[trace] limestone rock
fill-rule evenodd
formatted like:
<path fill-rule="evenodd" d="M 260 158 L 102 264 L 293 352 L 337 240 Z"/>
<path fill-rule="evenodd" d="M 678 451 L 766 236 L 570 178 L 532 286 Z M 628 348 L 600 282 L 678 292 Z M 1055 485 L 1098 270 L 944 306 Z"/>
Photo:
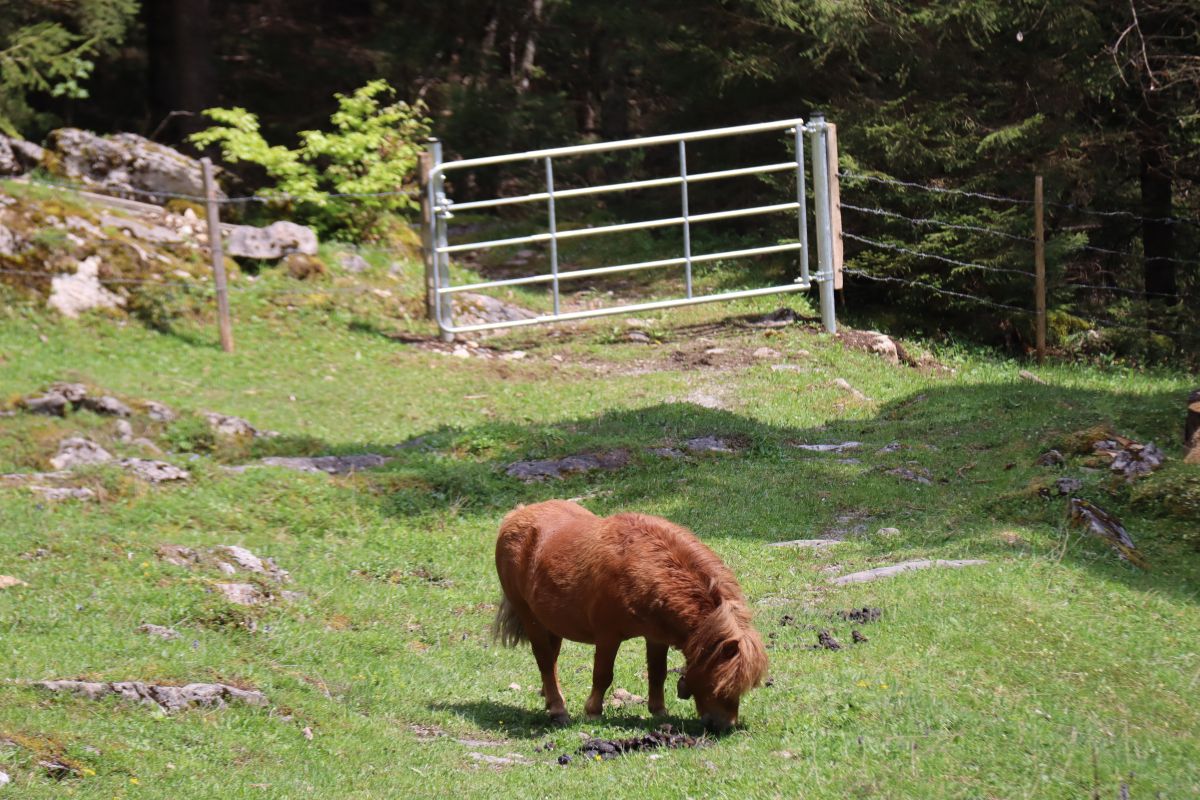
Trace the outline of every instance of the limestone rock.
<path fill-rule="evenodd" d="M 60 275 L 53 278 L 51 284 L 51 293 L 47 305 L 69 318 L 78 318 L 82 312 L 99 308 L 116 308 L 125 306 L 125 299 L 104 288 L 99 279 L 100 260 L 98 256 L 92 256 L 79 263 L 75 275 Z"/>
<path fill-rule="evenodd" d="M 308 227 L 285 221 L 279 221 L 263 228 L 243 225 L 233 227 L 228 236 L 225 246 L 225 251 L 229 256 L 262 259 L 277 259 L 289 254 L 296 253 L 307 255 L 315 255 L 318 250 L 318 240 L 315 232 Z"/>
<path fill-rule="evenodd" d="M 141 403 L 143 408 L 152 420 L 165 423 L 174 421 L 178 416 L 174 410 L 164 404 L 151 400 L 146 400 Z"/>
<path fill-rule="evenodd" d="M 200 162 L 167 147 L 131 133 L 121 133 L 105 137 L 75 128 L 62 128 L 51 133 L 48 142 L 59 168 L 68 179 L 115 193 L 131 195 L 143 200 L 152 199 L 165 202 L 167 197 L 148 197 L 144 193 L 178 194 L 199 198 L 205 196 Z"/>
<path fill-rule="evenodd" d="M 267 457 L 258 462 L 263 465 L 279 467 L 303 472 L 341 475 L 382 466 L 393 460 L 389 457 L 370 453 L 339 456 L 293 457 Z"/>
<path fill-rule="evenodd" d="M 217 412 L 203 412 L 202 416 L 207 420 L 211 428 L 219 435 L 235 437 L 255 437 L 259 435 L 259 431 L 245 419 L 239 417 L 221 414 Z"/>
<path fill-rule="evenodd" d="M 113 456 L 107 451 L 96 443 L 81 437 L 72 437 L 61 441 L 57 455 L 50 460 L 51 465 L 57 470 L 74 469 L 80 467 L 107 463 L 113 460 Z"/>
<path fill-rule="evenodd" d="M 33 143 L 0 135 L 0 176 L 13 176 L 22 175 L 41 164 L 44 154 L 44 149 Z"/>
<path fill-rule="evenodd" d="M 2 224 L 0 224 L 0 256 L 13 256 L 19 251 L 19 242 L 15 234 Z"/>
<path fill-rule="evenodd" d="M 143 624 L 136 630 L 141 633 L 168 641 L 175 640 L 180 638 L 180 634 L 172 628 L 151 624 Z"/>
<path fill-rule="evenodd" d="M 487 295 L 465 292 L 454 294 L 454 319 L 460 323 L 473 325 L 515 321 L 538 316 L 532 311 Z"/>
<path fill-rule="evenodd" d="M 267 699 L 261 691 L 249 690 L 223 684 L 207 684 L 195 683 L 182 686 L 172 686 L 133 681 L 104 683 L 68 680 L 55 681 L 39 681 L 35 685 L 53 692 L 69 692 L 93 700 L 98 700 L 110 695 L 116 695 L 124 699 L 147 705 L 154 705 L 169 713 L 195 706 L 204 707 L 223 708 L 230 702 L 236 701 L 256 706 L 267 706 Z"/>
<path fill-rule="evenodd" d="M 106 395 L 98 398 L 88 397 L 83 398 L 79 401 L 79 405 L 98 414 L 126 418 L 132 415 L 132 411 L 126 404 L 114 397 Z"/>
<path fill-rule="evenodd" d="M 527 482 L 543 480 L 547 478 L 561 478 L 568 475 L 584 473 L 596 470 L 616 470 L 628 465 L 629 455 L 624 449 L 593 454 L 588 453 L 552 459 L 516 462 L 506 467 L 506 474 Z"/>
<path fill-rule="evenodd" d="M 339 254 L 338 261 L 341 268 L 347 272 L 354 274 L 359 274 L 369 269 L 370 265 L 359 253 L 349 252 Z"/>
<path fill-rule="evenodd" d="M 171 481 L 187 480 L 191 477 L 188 471 L 163 461 L 135 458 L 128 458 L 121 461 L 121 466 L 137 477 L 147 482 L 156 484 Z"/>
<path fill-rule="evenodd" d="M 83 501 L 96 500 L 96 494 L 94 490 L 84 487 L 58 487 L 36 486 L 30 485 L 28 489 L 48 501 L 55 502 L 72 499 Z"/>
<path fill-rule="evenodd" d="M 180 232 L 173 229 L 141 221 L 131 217 L 118 216 L 111 214 L 101 214 L 100 219 L 102 225 L 118 229 L 135 238 L 154 244 L 177 244 L 183 242 L 184 238 Z"/>

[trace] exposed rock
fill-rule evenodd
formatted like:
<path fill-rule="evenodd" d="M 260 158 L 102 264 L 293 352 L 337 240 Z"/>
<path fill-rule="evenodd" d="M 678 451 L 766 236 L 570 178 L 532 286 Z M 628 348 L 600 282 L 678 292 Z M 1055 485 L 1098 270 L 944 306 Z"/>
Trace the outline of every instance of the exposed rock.
<path fill-rule="evenodd" d="M 36 144 L 27 141 L 0 135 L 0 176 L 15 176 L 22 175 L 39 166 L 44 156 L 44 149 Z"/>
<path fill-rule="evenodd" d="M 791 547 L 807 549 L 823 549 L 841 543 L 843 540 L 835 539 L 801 539 L 776 542 L 769 543 L 768 546 L 777 547 Z"/>
<path fill-rule="evenodd" d="M 88 397 L 83 398 L 77 403 L 82 407 L 102 415 L 122 417 L 128 417 L 132 415 L 131 409 L 121 401 L 114 397 L 106 395 L 98 398 Z"/>
<path fill-rule="evenodd" d="M 204 187 L 200 162 L 170 148 L 131 133 L 121 133 L 105 137 L 74 128 L 64 128 L 52 132 L 49 137 L 49 148 L 54 151 L 59 169 L 70 179 L 119 194 L 132 194 L 143 200 L 147 199 L 144 192 L 188 195 L 194 197 L 204 197 Z M 170 198 L 158 197 L 161 202 Z"/>
<path fill-rule="evenodd" d="M 1123 475 L 1127 481 L 1132 481 L 1142 475 L 1146 475 L 1162 466 L 1165 461 L 1165 455 L 1153 443 L 1141 444 L 1122 437 L 1099 441 L 1094 444 L 1095 453 L 1112 460 L 1110 467 L 1113 472 Z"/>
<path fill-rule="evenodd" d="M 486 295 L 463 292 L 454 294 L 453 316 L 456 322 L 469 325 L 506 322 L 532 318 L 538 314 L 524 308 Z"/>
<path fill-rule="evenodd" d="M 213 549 L 214 554 L 232 561 L 241 570 L 259 574 L 281 583 L 290 582 L 290 576 L 288 572 L 279 567 L 272 558 L 262 559 L 243 547 L 234 545 L 223 545 Z"/>
<path fill-rule="evenodd" d="M 161 403 L 151 400 L 146 400 L 141 403 L 143 408 L 152 420 L 166 423 L 171 422 L 178 418 L 177 413 L 169 407 Z"/>
<path fill-rule="evenodd" d="M 48 501 L 55 502 L 72 499 L 84 501 L 96 500 L 96 494 L 94 490 L 84 487 L 53 487 L 30 485 L 28 489 Z"/>
<path fill-rule="evenodd" d="M 161 545 L 157 549 L 156 553 L 160 559 L 177 566 L 190 567 L 198 566 L 215 568 L 226 574 L 232 575 L 242 572 L 248 572 L 265 577 L 280 583 L 290 582 L 290 574 L 277 565 L 272 558 L 262 558 L 243 547 L 224 545 L 213 547 L 205 551 L 200 551 L 181 545 Z M 223 584 L 227 586 L 240 586 L 240 584 Z"/>
<path fill-rule="evenodd" d="M 78 264 L 76 273 L 72 275 L 59 275 L 52 278 L 50 294 L 47 305 L 69 318 L 78 318 L 80 314 L 88 310 L 124 307 L 125 299 L 104 288 L 99 279 L 100 257 L 91 256 Z"/>
<path fill-rule="evenodd" d="M 178 244 L 184 241 L 183 235 L 175 229 L 149 223 L 134 218 L 105 213 L 100 215 L 100 221 L 102 225 L 117 229 L 137 239 L 154 244 Z"/>
<path fill-rule="evenodd" d="M 799 317 L 791 308 L 785 307 L 781 307 L 775 311 L 761 316 L 748 319 L 745 324 L 750 327 L 761 328 L 781 328 L 793 324 L 798 321 Z"/>
<path fill-rule="evenodd" d="M 0 224 L 0 256 L 13 256 L 19 251 L 19 242 L 15 234 L 2 224 Z"/>
<path fill-rule="evenodd" d="M 147 482 L 156 484 L 170 481 L 189 480 L 191 475 L 188 471 L 163 461 L 135 458 L 126 458 L 121 461 L 121 466 L 137 477 Z"/>
<path fill-rule="evenodd" d="M 51 465 L 57 470 L 68 470 L 86 466 L 107 463 L 113 460 L 113 456 L 107 451 L 96 443 L 81 437 L 72 437 L 64 440 L 60 443 L 57 455 L 50 460 Z"/>
<path fill-rule="evenodd" d="M 140 633 L 170 641 L 179 639 L 181 635 L 172 628 L 151 624 L 143 624 L 136 630 Z"/>
<path fill-rule="evenodd" d="M 496 756 L 473 751 L 467 753 L 474 760 L 480 762 L 499 766 L 523 763 L 527 763 L 526 759 L 516 754 L 509 754 L 511 757 Z"/>
<path fill-rule="evenodd" d="M 29 585 L 25 582 L 15 577 L 4 575 L 0 575 L 0 589 L 4 589 Z"/>
<path fill-rule="evenodd" d="M 778 351 L 765 346 L 754 349 L 752 356 L 757 359 L 774 359 L 782 357 L 782 354 Z"/>
<path fill-rule="evenodd" d="M 650 336 L 644 332 L 639 330 L 633 330 L 626 333 L 625 338 L 628 342 L 643 344 L 651 344 L 652 340 Z"/>
<path fill-rule="evenodd" d="M 904 445 L 897 441 L 883 446 L 876 451 L 876 454 L 888 454 L 900 451 L 900 450 L 904 449 Z"/>
<path fill-rule="evenodd" d="M 893 565 L 849 574 L 831 579 L 831 583 L 838 585 L 857 584 L 890 577 L 909 571 L 927 569 L 932 567 L 953 568 L 960 568 L 968 566 L 987 564 L 985 560 L 974 559 L 962 560 L 942 560 L 919 560 L 903 562 Z"/>
<path fill-rule="evenodd" d="M 133 429 L 131 424 L 125 419 L 119 419 L 116 424 L 115 429 L 118 441 L 125 443 L 131 442 L 133 438 Z"/>
<path fill-rule="evenodd" d="M 31 413 L 55 416 L 64 416 L 68 405 L 68 400 L 61 392 L 49 391 L 41 395 L 24 398 L 18 402 L 21 407 Z"/>
<path fill-rule="evenodd" d="M 240 702 L 255 706 L 267 706 L 267 699 L 261 691 L 247 690 L 224 684 L 212 684 L 194 683 L 181 686 L 172 686 L 135 681 L 121 682 L 90 682 L 69 680 L 35 682 L 35 685 L 53 692 L 69 692 L 95 701 L 111 695 L 143 704 L 157 706 L 168 714 L 191 707 L 208 707 L 223 708 L 230 702 Z"/>
<path fill-rule="evenodd" d="M 887 474 L 896 476 L 902 479 L 915 482 L 926 485 L 932 485 L 929 471 L 919 466 L 912 468 L 902 466 L 887 471 Z"/>
<path fill-rule="evenodd" d="M 647 452 L 656 456 L 671 459 L 676 459 L 685 457 L 686 453 L 678 448 L 672 447 L 657 447 L 653 448 L 647 448 Z"/>
<path fill-rule="evenodd" d="M 345 252 L 338 255 L 338 264 L 343 270 L 352 274 L 360 274 L 370 269 L 371 266 L 369 262 L 359 254 L 354 252 Z"/>
<path fill-rule="evenodd" d="M 382 466 L 393 460 L 392 458 L 376 454 L 357 454 L 341 456 L 296 457 L 265 457 L 258 462 L 265 466 L 274 466 L 303 472 L 341 475 Z"/>
<path fill-rule="evenodd" d="M 848 442 L 820 444 L 790 443 L 792 447 L 808 451 L 819 452 L 831 452 L 840 453 L 859 448 L 862 443 L 855 441 L 846 441 Z"/>
<path fill-rule="evenodd" d="M 888 538 L 899 536 L 901 532 L 898 528 L 892 527 L 883 527 L 876 532 L 876 536 Z"/>
<path fill-rule="evenodd" d="M 235 437 L 244 437 L 253 438 L 262 435 L 253 425 L 243 418 L 221 414 L 217 412 L 202 412 L 202 416 L 207 420 L 213 431 L 219 435 Z"/>
<path fill-rule="evenodd" d="M 56 382 L 50 385 L 49 391 L 58 393 L 65 397 L 67 401 L 75 405 L 82 403 L 88 395 L 88 389 L 83 383 L 61 382 Z"/>
<path fill-rule="evenodd" d="M 245 583 L 218 583 L 214 586 L 231 602 L 239 605 L 250 606 L 258 605 L 268 601 L 268 597 L 253 584 Z"/>
<path fill-rule="evenodd" d="M 728 440 L 717 436 L 703 436 L 686 440 L 683 444 L 686 449 L 691 452 L 709 452 L 730 453 L 735 452 L 737 448 Z"/>
<path fill-rule="evenodd" d="M 311 228 L 286 221 L 278 221 L 262 228 L 244 225 L 234 226 L 228 235 L 224 250 L 229 256 L 262 259 L 276 259 L 292 253 L 298 253 L 312 256 L 318 252 L 318 240 L 315 232 Z"/>
<path fill-rule="evenodd" d="M 11 779 L 7 773 L 0 771 L 0 788 L 10 783 Z"/>
<path fill-rule="evenodd" d="M 1036 466 L 1059 467 L 1066 465 L 1065 457 L 1057 450 L 1051 449 L 1038 457 L 1035 462 Z"/>
<path fill-rule="evenodd" d="M 528 482 L 543 480 L 547 478 L 561 478 L 568 475 L 584 473 L 596 470 L 614 470 L 626 466 L 629 461 L 629 453 L 624 448 L 600 453 L 572 455 L 559 459 L 551 459 L 515 462 L 506 468 L 506 475 Z"/>

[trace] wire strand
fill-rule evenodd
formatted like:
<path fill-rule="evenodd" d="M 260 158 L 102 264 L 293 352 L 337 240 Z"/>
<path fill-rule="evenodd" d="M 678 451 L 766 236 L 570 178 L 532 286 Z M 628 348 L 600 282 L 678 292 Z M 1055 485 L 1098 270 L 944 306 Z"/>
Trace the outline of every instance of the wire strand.
<path fill-rule="evenodd" d="M 952 229 L 985 234 L 1000 238 L 1025 242 L 1033 242 L 1032 238 L 1016 235 L 990 228 L 949 222 L 932 218 L 914 218 L 880 208 L 861 207 L 842 202 L 839 207 L 867 214 L 904 220 L 913 224 L 933 225 Z"/>
<path fill-rule="evenodd" d="M 872 246 L 918 257 L 932 259 L 958 266 L 996 273 L 1017 274 L 1035 278 L 1035 272 L 1009 268 L 995 267 L 959 260 L 944 256 L 921 252 L 904 247 L 860 236 L 843 231 L 844 238 L 863 243 Z"/>

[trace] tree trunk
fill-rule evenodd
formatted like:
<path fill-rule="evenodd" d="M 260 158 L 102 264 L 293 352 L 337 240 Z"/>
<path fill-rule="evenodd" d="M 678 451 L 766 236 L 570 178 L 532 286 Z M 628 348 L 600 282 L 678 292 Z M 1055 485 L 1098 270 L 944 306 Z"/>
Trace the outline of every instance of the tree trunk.
<path fill-rule="evenodd" d="M 208 126 L 200 113 L 216 103 L 215 79 L 210 30 L 210 0 L 146 0 L 144 6 L 147 34 L 150 104 L 154 138 L 174 144 L 184 143 L 187 135 Z"/>
<path fill-rule="evenodd" d="M 1172 261 L 1174 246 L 1174 226 L 1164 219 L 1172 216 L 1172 180 L 1168 164 L 1166 138 L 1158 126 L 1159 120 L 1153 119 L 1143 131 L 1141 138 L 1140 167 L 1141 215 L 1146 218 L 1142 223 L 1145 288 L 1149 301 L 1161 303 L 1173 303 L 1177 290 L 1175 265 Z"/>
<path fill-rule="evenodd" d="M 1184 463 L 1200 463 L 1200 389 L 1195 389 L 1190 394 L 1188 400 L 1187 414 L 1185 422 L 1184 439 L 1186 457 Z"/>

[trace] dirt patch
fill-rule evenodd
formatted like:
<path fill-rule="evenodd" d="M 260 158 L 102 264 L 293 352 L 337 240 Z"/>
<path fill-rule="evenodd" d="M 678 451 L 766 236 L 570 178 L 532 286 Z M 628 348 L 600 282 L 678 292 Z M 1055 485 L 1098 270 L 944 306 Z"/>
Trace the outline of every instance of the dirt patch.
<path fill-rule="evenodd" d="M 699 738 L 677 731 L 669 724 L 663 724 L 656 730 L 640 736 L 621 739 L 612 739 L 590 738 L 576 751 L 578 755 L 589 760 L 609 760 L 627 753 L 664 748 L 668 749 L 689 748 L 706 745 L 710 742 L 703 737 Z M 558 758 L 558 764 L 571 764 L 571 755 L 564 754 Z"/>

